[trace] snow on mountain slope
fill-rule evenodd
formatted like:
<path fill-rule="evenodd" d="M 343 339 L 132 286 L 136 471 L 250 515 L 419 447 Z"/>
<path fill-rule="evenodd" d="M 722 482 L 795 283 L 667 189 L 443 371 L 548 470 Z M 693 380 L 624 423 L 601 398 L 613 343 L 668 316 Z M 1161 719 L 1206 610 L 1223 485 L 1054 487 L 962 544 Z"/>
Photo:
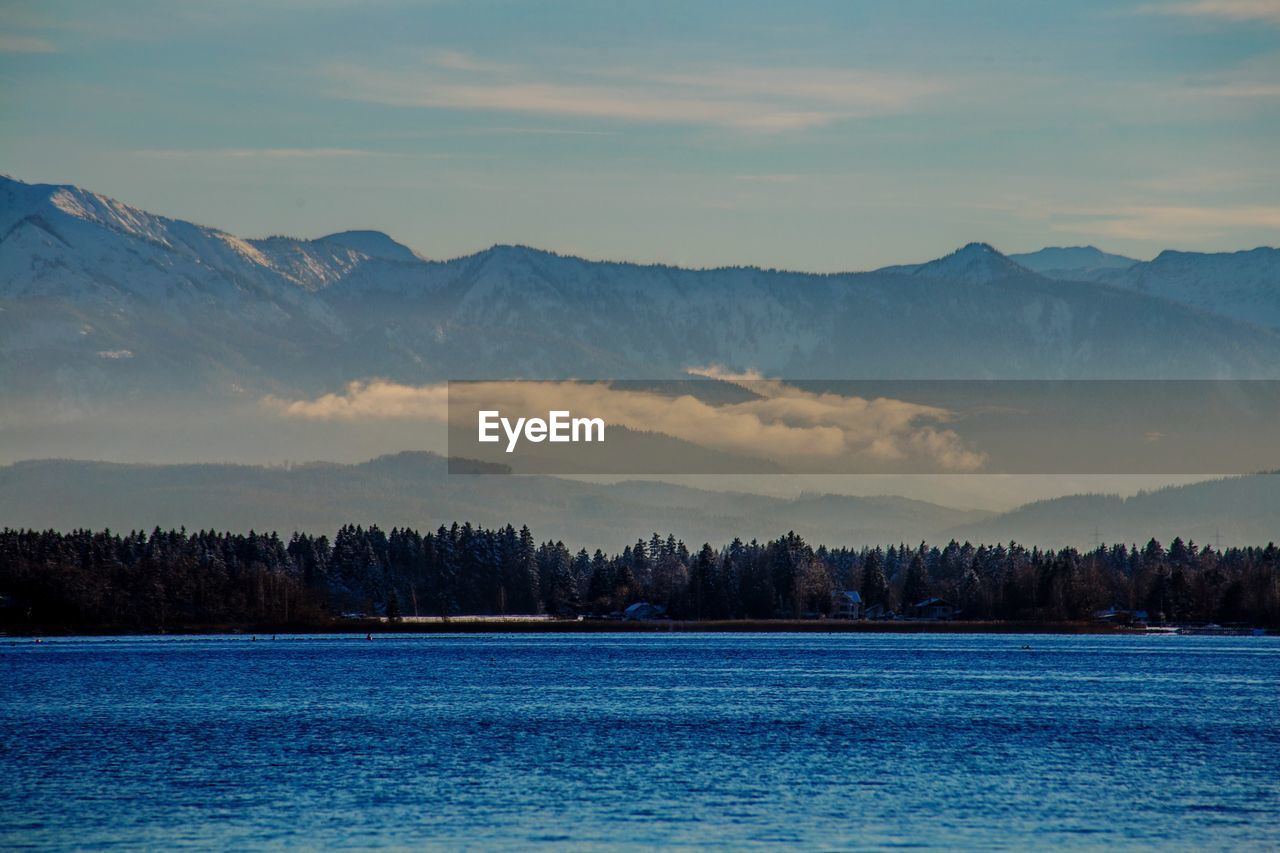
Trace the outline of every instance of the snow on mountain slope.
<path fill-rule="evenodd" d="M 1260 247 L 1252 250 L 1227 253 L 1201 253 L 1166 250 L 1151 261 L 1136 264 L 1126 269 L 1097 275 L 1097 280 L 1139 293 L 1170 299 L 1186 305 L 1243 321 L 1280 329 L 1280 249 Z"/>
<path fill-rule="evenodd" d="M 1013 261 L 986 243 L 972 242 L 948 255 L 926 263 L 884 268 L 881 272 L 898 272 L 933 279 L 943 279 L 968 283 L 984 283 L 1026 276 L 1029 270 Z"/>
<path fill-rule="evenodd" d="M 7 400 L 43 397 L 88 411 L 93 401 L 165 402 L 178 396 L 259 398 L 263 393 L 316 394 L 338 390 L 348 381 L 375 377 L 412 384 L 466 377 L 669 377 L 706 364 L 800 378 L 1093 377 L 1238 377 L 1280 374 L 1280 335 L 1103 283 L 1051 281 L 1020 266 L 985 244 L 973 244 L 931 263 L 870 273 L 817 275 L 746 268 L 702 270 L 589 261 L 518 246 L 501 246 L 446 262 L 427 261 L 377 232 L 346 232 L 311 241 L 280 237 L 250 240 L 139 210 L 80 189 L 0 180 L 0 396 Z"/>
<path fill-rule="evenodd" d="M 36 288 L 45 295 L 80 281 L 84 286 L 116 289 L 140 298 L 174 298 L 176 289 L 226 297 L 251 292 L 274 299 L 290 299 L 297 289 L 317 290 L 350 276 L 361 265 L 384 266 L 387 261 L 418 263 L 419 259 L 407 248 L 376 232 L 343 232 L 313 242 L 281 237 L 250 241 L 219 230 L 150 214 L 91 192 L 70 186 L 28 185 L 0 177 L 0 237 L 6 245 L 5 262 L 32 261 L 30 266 L 3 269 L 4 295 L 18 295 L 13 286 Z"/>
<path fill-rule="evenodd" d="M 1280 249 L 1265 247 L 1244 251 L 1217 253 L 1203 253 L 1166 250 L 1150 261 L 1143 262 L 1101 252 L 1093 247 L 1076 247 L 1067 249 L 1049 248 L 1012 258 L 1050 278 L 1067 281 L 1092 281 L 1175 302 L 1201 311 L 1280 330 Z"/>
<path fill-rule="evenodd" d="M 922 263 L 893 265 L 877 269 L 877 273 L 917 276 L 934 279 L 945 279 L 970 283 L 984 283 L 1014 277 L 1025 277 L 1030 271 L 1017 264 L 987 243 L 972 242 L 945 256 Z"/>
<path fill-rule="evenodd" d="M 414 351 L 452 376 L 666 377 L 690 366 L 712 364 L 791 377 L 1206 377 L 1272 374 L 1280 370 L 1280 337 L 1171 304 L 1097 284 L 1053 282 L 1016 266 L 987 247 L 961 251 L 919 275 L 873 273 L 818 275 L 739 268 L 700 270 L 589 261 L 521 247 L 499 247 L 425 269 L 427 283 L 411 293 L 375 281 L 345 282 L 323 294 L 349 318 L 378 305 L 380 318 L 370 329 Z"/>
<path fill-rule="evenodd" d="M 48 186 L 14 188 L 7 180 L 0 187 L 0 223 L 4 225 L 0 273 L 0 293 L 7 297 L 36 296 L 82 297 L 86 295 L 153 300 L 171 300 L 183 298 L 234 300 L 251 293 L 257 298 L 281 295 L 268 260 L 253 244 L 226 233 L 152 215 L 76 188 Z"/>

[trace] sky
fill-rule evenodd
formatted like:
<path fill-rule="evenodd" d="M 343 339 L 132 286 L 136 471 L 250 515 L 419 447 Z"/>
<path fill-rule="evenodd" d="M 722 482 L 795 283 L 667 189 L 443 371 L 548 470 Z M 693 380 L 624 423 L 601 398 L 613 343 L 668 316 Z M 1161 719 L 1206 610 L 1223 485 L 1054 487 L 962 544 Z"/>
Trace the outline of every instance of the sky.
<path fill-rule="evenodd" d="M 0 0 L 0 171 L 25 181 L 76 184 L 152 211 L 254 237 L 276 233 L 308 238 L 351 228 L 381 229 L 428 257 L 456 257 L 499 243 L 519 243 L 589 257 L 705 266 L 743 264 L 820 271 L 853 270 L 933 258 L 976 239 L 1013 253 L 1051 245 L 1091 245 L 1145 259 L 1165 248 L 1216 251 L 1280 244 L 1280 0 L 1159 0 L 1155 2 L 735 2 L 584 0 L 401 2 L 394 0 L 87 2 Z"/>

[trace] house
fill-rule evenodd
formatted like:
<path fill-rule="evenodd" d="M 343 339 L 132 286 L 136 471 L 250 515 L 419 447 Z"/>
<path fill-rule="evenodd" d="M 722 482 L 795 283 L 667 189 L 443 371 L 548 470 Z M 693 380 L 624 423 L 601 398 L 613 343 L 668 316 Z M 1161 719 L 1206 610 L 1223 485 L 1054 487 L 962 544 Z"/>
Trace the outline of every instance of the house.
<path fill-rule="evenodd" d="M 831 618 L 858 620 L 862 617 L 862 599 L 858 591 L 837 590 L 832 592 L 832 601 Z"/>
<path fill-rule="evenodd" d="M 955 617 L 957 610 L 950 602 L 940 598 L 932 597 L 917 603 L 910 608 L 912 616 L 919 619 L 940 620 L 948 620 Z"/>
<path fill-rule="evenodd" d="M 888 618 L 892 615 L 883 604 L 877 603 L 866 608 L 863 614 L 865 619 L 872 620 L 879 620 Z"/>
<path fill-rule="evenodd" d="M 664 607 L 646 602 L 637 602 L 627 607 L 623 613 L 623 618 L 627 620 L 639 621 L 663 618 L 667 615 Z"/>
<path fill-rule="evenodd" d="M 1144 610 L 1130 610 L 1113 607 L 1109 609 L 1094 611 L 1093 616 L 1094 620 L 1101 623 L 1124 625 L 1134 625 L 1145 624 L 1148 620 L 1148 613 Z"/>

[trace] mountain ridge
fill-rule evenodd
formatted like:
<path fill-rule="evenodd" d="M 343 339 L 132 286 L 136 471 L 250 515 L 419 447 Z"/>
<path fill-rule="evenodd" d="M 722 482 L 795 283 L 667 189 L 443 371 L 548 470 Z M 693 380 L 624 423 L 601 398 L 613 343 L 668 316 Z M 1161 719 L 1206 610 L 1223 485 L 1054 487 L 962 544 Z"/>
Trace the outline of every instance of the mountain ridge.
<path fill-rule="evenodd" d="M 971 244 L 943 258 L 897 270 L 822 275 L 737 266 L 701 270 L 585 259 L 507 244 L 448 261 L 424 259 L 380 232 L 340 232 L 310 241 L 278 236 L 251 240 L 148 212 L 66 185 L 0 183 L 0 426 L 29 424 L 31 442 L 9 441 L 7 459 L 58 452 L 61 425 L 148 410 L 130 429 L 150 429 L 172 411 L 194 426 L 213 408 L 239 407 L 258 429 L 274 428 L 254 407 L 267 395 L 287 399 L 316 397 L 374 377 L 409 386 L 466 378 L 667 379 L 707 365 L 786 378 L 1280 378 L 1280 333 L 1112 283 L 1052 280 L 1016 264 L 987 244 Z M 68 451 L 98 446 L 82 432 L 64 439 Z"/>
<path fill-rule="evenodd" d="M 60 460 L 31 460 L 0 467 L 0 518 L 5 526 L 41 529 L 149 529 L 154 526 L 195 529 L 304 531 L 331 534 L 340 524 L 357 522 L 430 529 L 455 521 L 486 525 L 529 523 L 539 535 L 586 547 L 619 548 L 653 531 L 674 533 L 690 543 L 724 544 L 732 537 L 768 539 L 792 529 L 813 543 L 832 546 L 959 541 L 993 544 L 1012 540 L 1041 547 L 1088 546 L 1097 538 L 1106 543 L 1142 544 L 1152 537 L 1166 543 L 1176 536 L 1209 545 L 1220 537 L 1227 544 L 1263 545 L 1280 537 L 1280 472 L 1208 480 L 1120 497 L 1113 494 L 1077 494 L 1028 503 L 1004 513 L 962 509 L 893 495 L 863 496 L 811 493 L 785 498 L 647 481 L 598 484 L 545 476 L 446 475 L 446 459 L 430 452 L 401 452 L 353 464 L 310 462 L 286 467 L 222 463 L 163 465 Z"/>
<path fill-rule="evenodd" d="M 1049 278 L 1070 278 L 1079 274 L 1094 275 L 1101 270 L 1124 269 L 1140 262 L 1136 259 L 1103 251 L 1092 245 L 1064 247 L 1046 247 L 1033 252 L 1011 254 L 1009 259 Z"/>
<path fill-rule="evenodd" d="M 1140 261 L 1123 268 L 1097 268 L 1072 271 L 1072 276 L 1163 299 L 1231 319 L 1272 329 L 1280 329 L 1280 248 L 1260 246 L 1252 249 L 1213 253 L 1166 249 L 1149 261 Z"/>
<path fill-rule="evenodd" d="M 1138 264 L 1152 265 L 1174 257 L 1225 258 L 1280 250 L 1269 246 L 1219 252 L 1206 252 L 1166 248 L 1149 262 L 1103 251 L 1092 245 L 1074 246 L 1048 246 L 1031 252 L 1003 253 L 986 241 L 972 241 L 948 253 L 924 262 L 884 266 L 868 270 L 852 268 L 829 272 L 816 272 L 772 266 L 725 264 L 686 267 L 663 262 L 642 262 L 611 258 L 590 259 L 521 243 L 495 243 L 479 250 L 439 259 L 428 258 L 383 231 L 372 229 L 348 229 L 311 238 L 276 233 L 265 237 L 241 237 L 223 229 L 150 212 L 73 184 L 29 183 L 0 172 L 0 193 L 20 188 L 28 194 L 48 197 L 63 211 L 134 236 L 147 233 L 139 227 L 129 228 L 127 224 L 153 220 L 197 229 L 249 244 L 279 241 L 301 244 L 335 243 L 372 257 L 429 263 L 448 263 L 468 260 L 494 252 L 513 251 L 604 265 L 706 272 L 734 270 L 783 273 L 819 277 L 836 277 L 886 271 L 916 271 L 981 253 L 1012 262 L 1021 271 L 1041 273 L 1047 270 L 1098 269 L 1123 269 Z M 8 232 L 15 223 L 0 215 L 0 232 Z M 112 210 L 117 216 L 102 217 L 101 208 Z M 0 207 L 0 214 L 8 212 L 11 201 Z M 357 248 L 364 241 L 366 249 Z"/>
<path fill-rule="evenodd" d="M 1151 537 L 1167 542 L 1176 535 L 1205 545 L 1221 538 L 1230 543 L 1267 544 L 1280 538 L 1280 472 L 1270 471 L 1147 490 L 1128 496 L 1104 493 L 1076 494 L 1034 501 L 974 524 L 954 528 L 949 534 L 991 541 L 1006 541 L 1010 538 L 1053 546 L 1084 543 L 1096 539 L 1113 543 L 1142 544 Z"/>
<path fill-rule="evenodd" d="M 920 264 L 895 265 L 881 268 L 876 271 L 938 279 L 946 279 L 967 283 L 983 283 L 1039 274 L 1001 253 L 986 242 L 971 242 L 946 255 Z"/>

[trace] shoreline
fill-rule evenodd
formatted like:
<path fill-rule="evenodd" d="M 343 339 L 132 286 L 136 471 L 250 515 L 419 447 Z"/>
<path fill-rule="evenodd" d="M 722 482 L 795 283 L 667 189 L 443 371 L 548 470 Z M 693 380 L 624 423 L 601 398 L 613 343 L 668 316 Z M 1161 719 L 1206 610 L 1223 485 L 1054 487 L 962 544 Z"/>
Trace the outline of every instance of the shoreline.
<path fill-rule="evenodd" d="M 302 634 L 446 634 L 632 634 L 675 633 L 698 634 L 733 633 L 786 633 L 807 634 L 852 633 L 883 634 L 974 634 L 1147 635 L 1146 629 L 1089 623 L 994 622 L 988 621 L 898 621 L 876 622 L 829 620 L 678 620 L 626 621 L 595 619 L 573 620 L 491 620 L 462 618 L 427 622 L 389 622 L 372 619 L 308 623 L 266 624 L 177 625 L 145 629 L 110 626 L 35 626 L 0 632 L 0 638 L 17 639 L 43 637 L 175 636 Z"/>

